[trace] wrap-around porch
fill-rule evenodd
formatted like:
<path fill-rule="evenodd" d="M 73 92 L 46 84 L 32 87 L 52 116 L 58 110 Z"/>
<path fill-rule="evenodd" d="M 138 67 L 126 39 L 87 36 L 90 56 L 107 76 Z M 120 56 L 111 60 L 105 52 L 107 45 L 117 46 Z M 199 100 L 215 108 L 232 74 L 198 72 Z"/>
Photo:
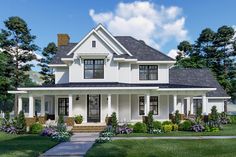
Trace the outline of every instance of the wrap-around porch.
<path fill-rule="evenodd" d="M 147 115 L 149 111 L 153 111 L 155 120 L 169 120 L 169 116 L 179 109 L 180 114 L 187 116 L 196 114 L 197 110 L 201 110 L 203 114 L 207 114 L 211 111 L 207 111 L 207 102 L 206 91 L 179 90 L 173 91 L 174 90 L 164 91 L 140 90 L 121 90 L 117 91 L 111 90 L 107 91 L 101 90 L 90 90 L 78 91 L 74 90 L 72 91 L 32 91 L 24 93 L 18 93 L 18 111 L 23 110 L 28 118 L 33 118 L 36 114 L 41 117 L 47 117 L 47 119 L 56 120 L 60 114 L 64 115 L 66 120 L 67 118 L 70 125 L 74 125 L 73 118 L 76 115 L 83 115 L 83 123 L 105 123 L 105 118 L 111 116 L 112 112 L 116 112 L 119 123 L 129 123 L 141 121 L 143 116 Z"/>

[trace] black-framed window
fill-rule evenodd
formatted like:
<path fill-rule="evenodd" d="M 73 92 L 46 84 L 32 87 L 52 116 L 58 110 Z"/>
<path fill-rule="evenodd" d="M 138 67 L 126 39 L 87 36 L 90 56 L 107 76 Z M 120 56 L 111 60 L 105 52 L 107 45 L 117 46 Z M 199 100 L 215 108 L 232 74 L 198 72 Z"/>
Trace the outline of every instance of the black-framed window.
<path fill-rule="evenodd" d="M 58 98 L 58 115 L 61 115 L 68 116 L 68 115 L 69 110 L 68 112 L 69 108 L 68 110 L 69 103 L 69 99 L 67 98 Z"/>
<path fill-rule="evenodd" d="M 158 96 L 150 96 L 150 111 L 153 111 L 153 115 L 158 115 Z"/>
<path fill-rule="evenodd" d="M 158 80 L 158 65 L 140 65 L 139 68 L 139 80 Z"/>
<path fill-rule="evenodd" d="M 87 79 L 103 79 L 104 77 L 104 60 L 102 59 L 88 59 L 84 60 L 84 78 Z"/>
<path fill-rule="evenodd" d="M 144 96 L 140 96 L 139 99 L 139 115 L 143 115 L 146 113 L 144 111 L 145 109 Z"/>
<path fill-rule="evenodd" d="M 95 48 L 96 46 L 96 41 L 92 41 L 92 47 Z"/>
<path fill-rule="evenodd" d="M 150 111 L 153 111 L 153 115 L 158 115 L 158 96 L 150 96 Z M 145 113 L 145 100 L 144 96 L 139 96 L 139 115 L 144 115 Z"/>

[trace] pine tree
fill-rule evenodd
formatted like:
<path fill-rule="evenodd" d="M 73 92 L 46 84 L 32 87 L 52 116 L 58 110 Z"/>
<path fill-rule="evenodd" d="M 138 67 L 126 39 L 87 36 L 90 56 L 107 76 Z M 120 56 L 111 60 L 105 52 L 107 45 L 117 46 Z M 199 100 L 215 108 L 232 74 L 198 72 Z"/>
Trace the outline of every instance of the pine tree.
<path fill-rule="evenodd" d="M 52 42 L 48 44 L 47 47 L 44 48 L 42 53 L 43 57 L 40 62 L 42 62 L 38 65 L 41 66 L 41 69 L 40 74 L 43 76 L 41 77 L 44 81 L 43 85 L 54 84 L 55 82 L 55 77 L 54 79 L 53 69 L 48 66 L 48 65 L 52 60 L 56 53 L 57 49 L 57 47 L 55 43 Z"/>
<path fill-rule="evenodd" d="M 0 33 L 0 47 L 9 54 L 10 54 L 13 61 L 13 66 L 14 70 L 12 80 L 12 84 L 15 89 L 20 86 L 25 84 L 24 83 L 24 79 L 25 80 L 30 77 L 26 74 L 26 72 L 31 70 L 32 64 L 28 63 L 36 58 L 33 52 L 39 49 L 38 48 L 33 42 L 34 41 L 36 37 L 30 33 L 31 30 L 29 29 L 27 24 L 24 20 L 19 17 L 15 16 L 16 17 L 10 17 L 5 21 L 4 22 L 6 29 L 2 29 Z M 17 113 L 17 96 L 16 94 L 15 99 L 14 111 L 16 115 Z"/>

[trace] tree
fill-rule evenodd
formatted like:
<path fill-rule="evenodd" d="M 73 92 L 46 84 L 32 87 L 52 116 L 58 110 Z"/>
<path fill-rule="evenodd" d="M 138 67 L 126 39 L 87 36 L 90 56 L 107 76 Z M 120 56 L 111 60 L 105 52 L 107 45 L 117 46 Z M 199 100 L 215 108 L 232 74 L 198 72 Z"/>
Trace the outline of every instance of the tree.
<path fill-rule="evenodd" d="M 236 68 L 235 58 L 236 54 L 236 39 L 234 38 L 235 32 L 233 28 L 228 26 L 222 26 L 215 32 L 209 28 L 203 29 L 199 36 L 194 44 L 190 44 L 187 40 L 182 42 L 178 45 L 179 54 L 176 58 L 177 62 L 176 65 L 177 67 L 192 68 L 202 68 L 206 67 L 210 69 L 214 74 L 219 83 L 223 86 L 227 93 L 233 97 L 235 96 L 235 92 Z"/>
<path fill-rule="evenodd" d="M 48 44 L 47 47 L 44 48 L 42 53 L 43 57 L 40 62 L 42 62 L 38 65 L 41 66 L 41 69 L 40 74 L 43 76 L 41 77 L 44 81 L 43 85 L 44 84 L 48 85 L 49 84 L 54 84 L 55 82 L 55 78 L 53 73 L 53 69 L 48 66 L 49 63 L 51 62 L 57 51 L 57 47 L 55 43 L 52 42 Z"/>
<path fill-rule="evenodd" d="M 12 61 L 10 55 L 8 53 L 4 52 L 0 52 L 0 72 L 1 70 L 0 77 L 0 111 L 2 110 L 4 112 L 11 111 L 13 106 L 12 95 L 8 94 L 7 91 L 12 88 L 11 84 L 12 72 L 13 69 L 11 65 L 12 65 Z"/>
<path fill-rule="evenodd" d="M 36 37 L 29 32 L 31 31 L 28 27 L 27 23 L 22 19 L 20 17 L 14 16 L 15 17 L 10 17 L 5 21 L 4 22 L 6 29 L 2 29 L 0 33 L 0 47 L 9 54 L 10 54 L 13 62 L 13 71 L 12 84 L 15 89 L 20 86 L 24 84 L 24 80 L 25 80 L 29 77 L 26 73 L 26 72 L 31 70 L 32 64 L 28 63 L 37 57 L 32 53 L 37 50 L 38 50 L 38 47 L 32 42 L 34 41 Z M 15 99 L 14 111 L 16 115 L 17 113 L 17 96 L 16 94 Z"/>

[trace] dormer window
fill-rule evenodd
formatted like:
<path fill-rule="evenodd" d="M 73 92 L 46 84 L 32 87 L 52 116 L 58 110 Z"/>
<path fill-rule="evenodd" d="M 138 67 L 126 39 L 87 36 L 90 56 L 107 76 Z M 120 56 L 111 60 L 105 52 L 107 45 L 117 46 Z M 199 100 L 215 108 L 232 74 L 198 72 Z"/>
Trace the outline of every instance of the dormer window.
<path fill-rule="evenodd" d="M 92 47 L 95 48 L 96 46 L 96 41 L 92 41 Z"/>

